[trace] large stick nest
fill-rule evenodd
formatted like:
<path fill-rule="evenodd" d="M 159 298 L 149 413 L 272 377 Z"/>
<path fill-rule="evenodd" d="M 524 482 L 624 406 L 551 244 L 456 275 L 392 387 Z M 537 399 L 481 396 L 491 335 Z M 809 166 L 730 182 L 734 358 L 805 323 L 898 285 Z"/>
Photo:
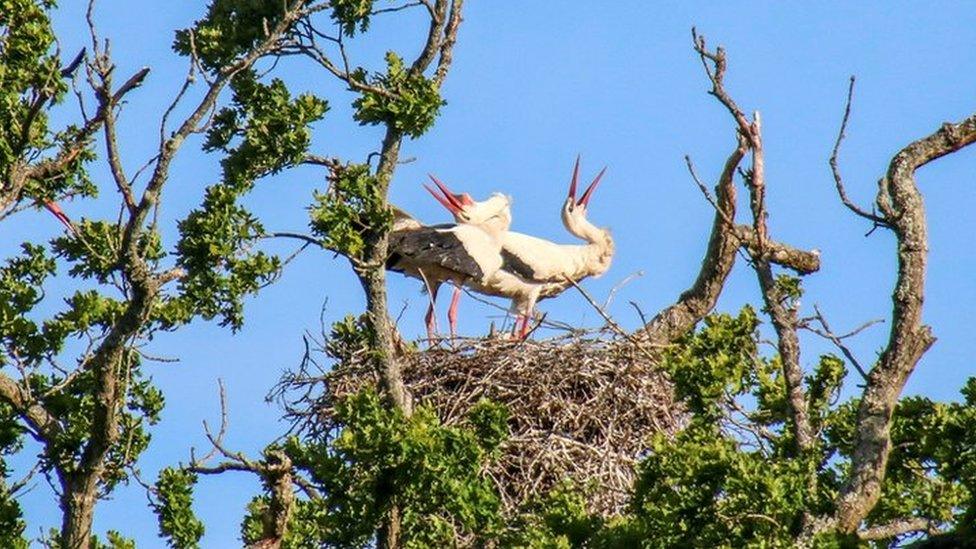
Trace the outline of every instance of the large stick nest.
<path fill-rule="evenodd" d="M 484 397 L 508 407 L 510 436 L 487 471 L 499 488 L 506 510 L 513 510 L 566 479 L 591 489 L 590 510 L 607 516 L 619 512 L 627 502 L 634 481 L 636 461 L 646 449 L 648 437 L 659 432 L 671 434 L 679 428 L 682 416 L 674 401 L 670 384 L 652 365 L 648 355 L 633 344 L 598 334 L 576 335 L 541 341 L 512 342 L 487 339 L 455 340 L 453 349 L 434 348 L 430 350 L 406 353 L 401 359 L 405 382 L 416 402 L 432 405 L 446 425 L 462 422 L 470 408 Z M 378 383 L 374 369 L 355 355 L 346 355 L 343 366 L 317 378 L 325 392 L 315 397 L 314 412 L 305 418 L 317 423 L 317 431 L 332 428 L 332 402 Z"/>

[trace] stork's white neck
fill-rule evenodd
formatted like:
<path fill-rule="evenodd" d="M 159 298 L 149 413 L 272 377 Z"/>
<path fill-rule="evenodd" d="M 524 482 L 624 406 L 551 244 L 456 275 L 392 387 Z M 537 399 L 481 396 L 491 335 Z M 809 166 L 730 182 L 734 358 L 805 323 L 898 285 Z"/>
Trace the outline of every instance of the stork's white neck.
<path fill-rule="evenodd" d="M 608 230 L 597 227 L 587 220 L 585 207 L 578 207 L 574 208 L 563 208 L 562 221 L 568 232 L 588 243 L 581 247 L 580 256 L 581 264 L 575 278 L 580 278 L 586 276 L 598 276 L 608 269 L 614 253 L 614 242 Z"/>

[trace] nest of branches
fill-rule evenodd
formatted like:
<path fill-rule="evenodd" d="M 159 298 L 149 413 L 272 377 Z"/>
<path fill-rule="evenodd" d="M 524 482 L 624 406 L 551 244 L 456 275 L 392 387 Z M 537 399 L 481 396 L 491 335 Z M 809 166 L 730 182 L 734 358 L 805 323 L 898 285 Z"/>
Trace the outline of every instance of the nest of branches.
<path fill-rule="evenodd" d="M 666 377 L 653 368 L 647 354 L 634 344 L 601 331 L 540 341 L 512 342 L 489 339 L 455 340 L 453 349 L 437 348 L 404 354 L 402 363 L 405 382 L 415 401 L 432 406 L 446 425 L 462 422 L 470 408 L 483 398 L 506 405 L 510 414 L 510 436 L 487 471 L 498 487 L 506 510 L 513 510 L 567 479 L 590 489 L 590 510 L 607 516 L 619 512 L 627 502 L 635 476 L 635 463 L 646 449 L 647 438 L 655 433 L 673 434 L 683 420 Z M 353 354 L 345 356 L 344 365 L 317 378 L 319 390 L 304 420 L 316 423 L 316 430 L 330 430 L 332 424 L 332 403 L 378 382 L 374 369 Z"/>

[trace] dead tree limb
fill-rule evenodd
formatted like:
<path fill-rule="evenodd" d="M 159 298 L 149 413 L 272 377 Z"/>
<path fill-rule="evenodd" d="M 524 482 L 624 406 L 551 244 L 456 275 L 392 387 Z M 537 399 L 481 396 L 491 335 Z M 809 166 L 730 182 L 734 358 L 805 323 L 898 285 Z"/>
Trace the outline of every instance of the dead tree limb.
<path fill-rule="evenodd" d="M 749 149 L 753 150 L 751 179 L 762 181 L 764 177 L 764 165 L 761 152 L 762 141 L 758 115 L 754 122 L 749 122 L 741 109 L 725 89 L 724 84 L 727 62 L 723 48 L 708 51 L 704 38 L 693 29 L 694 48 L 699 55 L 712 87 L 709 93 L 718 99 L 737 123 L 737 146 L 726 162 L 713 199 L 698 177 L 688 157 L 686 161 L 694 179 L 716 211 L 707 250 L 695 282 L 671 305 L 662 310 L 639 330 L 640 341 L 650 343 L 652 347 L 661 348 L 688 332 L 713 309 L 735 262 L 735 257 L 739 247 L 743 248 L 754 258 L 789 268 L 800 274 L 809 274 L 820 269 L 819 255 L 816 251 L 806 252 L 772 240 L 768 237 L 765 220 L 764 187 L 751 192 L 751 205 L 753 213 L 753 227 L 734 224 L 736 209 L 734 177 L 740 163 Z"/>
<path fill-rule="evenodd" d="M 853 98 L 854 87 L 856 79 L 852 75 L 849 82 L 847 98 L 843 117 L 836 141 L 829 159 L 829 163 L 833 177 L 835 182 L 835 186 L 842 204 L 855 214 L 861 217 L 869 220 L 876 225 L 887 226 L 887 223 L 884 218 L 864 210 L 857 205 L 848 197 L 840 171 L 838 157 L 841 144 L 846 135 L 846 131 L 850 116 Z"/>
<path fill-rule="evenodd" d="M 776 334 L 776 345 L 782 369 L 789 423 L 795 442 L 795 455 L 808 454 L 817 446 L 808 410 L 808 400 L 803 384 L 803 371 L 800 361 L 800 346 L 797 331 L 800 325 L 799 314 L 799 302 L 789 289 L 779 282 L 773 270 L 771 239 L 768 234 L 766 198 L 765 161 L 761 117 L 758 111 L 754 112 L 750 121 L 725 88 L 724 79 L 727 63 L 725 52 L 720 46 L 713 51 L 708 49 L 704 38 L 692 29 L 694 48 L 698 54 L 712 86 L 711 94 L 727 109 L 736 123 L 738 132 L 748 142 L 751 153 L 751 169 L 743 174 L 749 192 L 752 221 L 751 234 L 744 229 L 730 228 L 730 232 L 743 235 L 741 241 L 749 254 L 751 267 L 755 273 L 763 297 L 764 307 Z M 812 495 L 817 489 L 817 476 L 812 471 L 807 478 L 807 489 Z M 785 259 L 798 256 L 787 252 L 780 244 L 777 250 L 779 256 Z M 809 266 L 819 266 L 819 256 L 808 252 Z M 804 274 L 812 271 L 802 267 L 798 268 L 793 269 Z M 809 523 L 812 517 L 804 513 L 804 523 Z"/>
<path fill-rule="evenodd" d="M 290 459 L 282 450 L 272 450 L 265 453 L 264 459 L 258 460 L 249 459 L 241 452 L 230 451 L 224 444 L 223 438 L 227 431 L 228 421 L 225 390 L 222 382 L 219 382 L 219 391 L 221 414 L 220 428 L 215 436 L 204 421 L 205 435 L 213 448 L 202 458 L 197 458 L 191 449 L 191 460 L 186 469 L 198 474 L 214 475 L 232 471 L 253 473 L 260 478 L 268 495 L 268 502 L 261 514 L 262 527 L 261 538 L 247 546 L 253 549 L 275 549 L 279 548 L 288 532 L 288 528 L 295 504 L 295 485 L 304 484 L 295 473 Z M 224 459 L 213 465 L 206 463 L 218 454 Z"/>
<path fill-rule="evenodd" d="M 927 251 L 927 225 L 923 201 L 915 180 L 915 172 L 924 165 L 976 142 L 976 114 L 958 123 L 945 123 L 935 132 L 906 146 L 893 157 L 886 174 L 878 183 L 877 205 L 897 239 L 898 273 L 892 300 L 893 307 L 891 329 L 888 342 L 877 362 L 868 374 L 868 382 L 859 404 L 850 476 L 840 495 L 834 521 L 839 532 L 854 533 L 880 497 L 888 457 L 891 449 L 890 431 L 893 412 L 905 383 L 923 355 L 935 341 L 931 328 L 922 322 Z"/>
<path fill-rule="evenodd" d="M 668 344 L 689 331 L 713 309 L 723 288 L 726 279 L 734 264 L 739 242 L 733 233 L 728 230 L 726 219 L 735 219 L 736 193 L 734 183 L 734 175 L 748 147 L 747 141 L 740 135 L 736 147 L 728 158 L 716 187 L 716 209 L 706 252 L 694 284 L 681 294 L 675 303 L 662 310 L 638 332 L 641 342 L 649 343 L 652 349 Z"/>

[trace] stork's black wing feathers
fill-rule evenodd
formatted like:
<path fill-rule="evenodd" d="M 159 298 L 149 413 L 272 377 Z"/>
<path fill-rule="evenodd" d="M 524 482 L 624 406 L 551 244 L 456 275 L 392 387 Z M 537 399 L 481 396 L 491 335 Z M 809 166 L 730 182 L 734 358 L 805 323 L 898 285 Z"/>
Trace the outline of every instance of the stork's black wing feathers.
<path fill-rule="evenodd" d="M 479 264 L 466 250 L 461 240 L 451 231 L 438 230 L 433 227 L 426 227 L 422 229 L 392 233 L 390 237 L 390 257 L 387 262 L 387 267 L 398 271 L 396 264 L 403 259 L 408 259 L 423 264 L 433 264 L 455 272 L 459 275 L 481 279 L 484 274 Z"/>
<path fill-rule="evenodd" d="M 530 280 L 535 280 L 535 272 L 532 267 L 515 254 L 503 247 L 501 251 L 502 263 L 502 269 L 506 271 L 512 272 L 525 279 Z"/>

